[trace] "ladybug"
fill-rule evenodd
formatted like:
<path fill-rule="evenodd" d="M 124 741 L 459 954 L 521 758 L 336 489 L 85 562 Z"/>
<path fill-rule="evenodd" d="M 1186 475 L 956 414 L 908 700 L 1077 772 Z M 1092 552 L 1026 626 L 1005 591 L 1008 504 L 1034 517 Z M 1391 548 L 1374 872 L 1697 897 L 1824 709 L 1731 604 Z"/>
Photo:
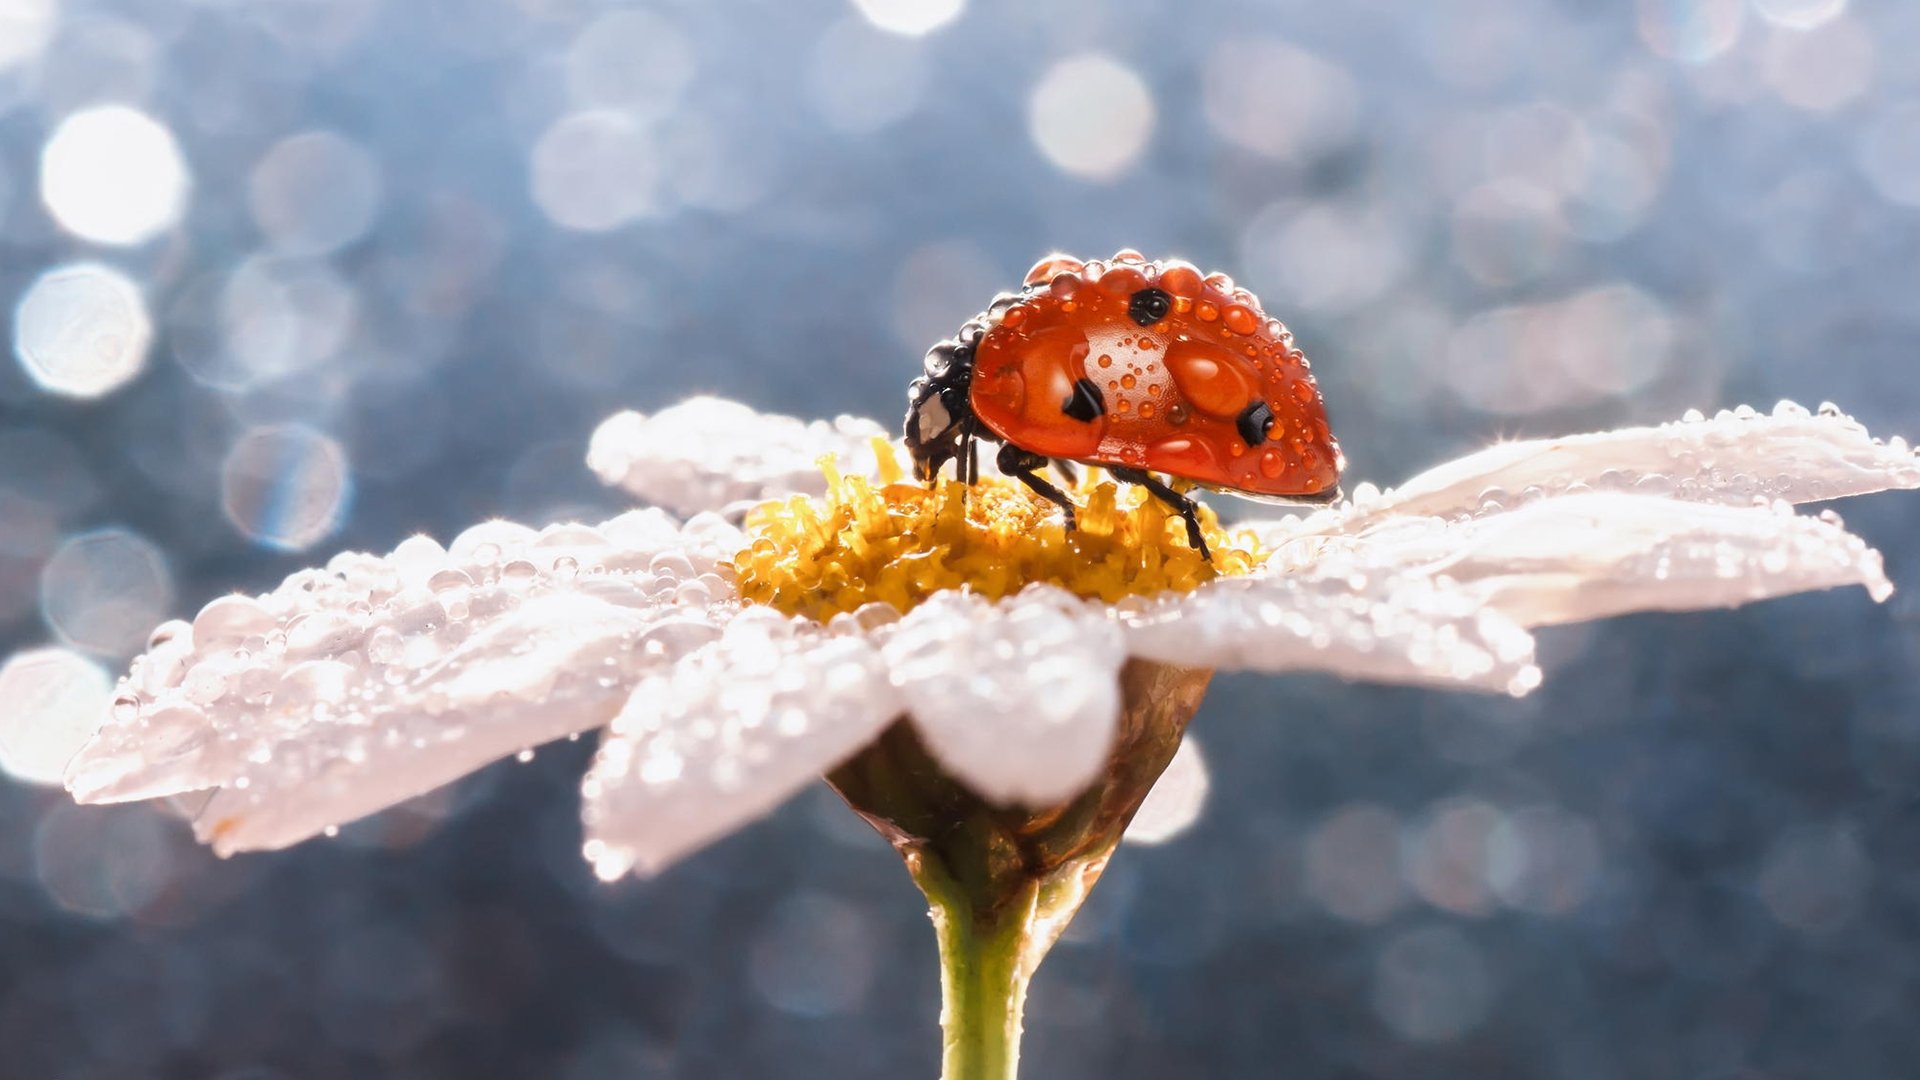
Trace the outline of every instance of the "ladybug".
<path fill-rule="evenodd" d="M 925 356 L 923 375 L 911 383 L 904 435 L 919 479 L 930 484 L 950 459 L 964 483 L 977 481 L 976 438 L 998 440 L 997 467 L 1063 509 L 1068 529 L 1074 528 L 1074 502 L 1037 472 L 1049 463 L 1071 480 L 1074 461 L 1102 467 L 1118 480 L 1141 485 L 1181 514 L 1191 546 L 1210 559 L 1192 500 L 1153 474 L 1159 473 L 1234 494 L 1324 505 L 1337 499 L 1343 459 L 1307 361 L 1282 323 L 1264 315 L 1256 298 L 1222 274 L 1203 275 L 1188 262 L 1151 260 L 1125 249 L 1106 262 L 1051 255 L 1029 271 L 1021 292 L 1001 294 L 952 339 L 935 344 Z"/>

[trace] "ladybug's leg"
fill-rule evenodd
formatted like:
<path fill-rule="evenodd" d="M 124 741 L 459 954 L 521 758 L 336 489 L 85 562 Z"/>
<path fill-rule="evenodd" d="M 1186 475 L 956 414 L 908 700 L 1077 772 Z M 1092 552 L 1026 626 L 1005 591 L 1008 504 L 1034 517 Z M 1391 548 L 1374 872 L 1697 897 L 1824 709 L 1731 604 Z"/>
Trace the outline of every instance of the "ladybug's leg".
<path fill-rule="evenodd" d="M 1143 470 L 1119 466 L 1107 466 L 1107 471 L 1118 480 L 1143 486 L 1154 496 L 1176 509 L 1186 524 L 1190 545 L 1210 562 L 1211 556 L 1200 527 L 1197 515 L 1197 504 L 1188 496 L 1176 491 L 1150 473 Z"/>
<path fill-rule="evenodd" d="M 1051 467 L 1070 485 L 1077 485 L 1079 481 L 1079 468 L 1072 460 L 1055 458 L 1050 460 Z"/>
<path fill-rule="evenodd" d="M 1070 497 L 1059 488 L 1036 474 L 1036 470 L 1045 466 L 1049 459 L 1010 444 L 1004 443 L 997 457 L 997 465 L 1002 473 L 1017 478 L 1034 491 L 1063 510 L 1067 531 L 1076 529 L 1076 507 Z"/>

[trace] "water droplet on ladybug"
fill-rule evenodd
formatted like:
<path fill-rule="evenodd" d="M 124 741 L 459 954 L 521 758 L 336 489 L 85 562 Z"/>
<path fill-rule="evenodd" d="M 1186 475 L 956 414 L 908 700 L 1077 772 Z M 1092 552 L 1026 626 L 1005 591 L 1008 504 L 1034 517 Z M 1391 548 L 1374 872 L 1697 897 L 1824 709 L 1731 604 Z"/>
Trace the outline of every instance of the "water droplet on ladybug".
<path fill-rule="evenodd" d="M 1228 329 L 1237 334 L 1250 335 L 1258 328 L 1258 322 L 1251 310 L 1245 306 L 1236 304 L 1227 308 L 1224 317 L 1224 324 Z"/>
<path fill-rule="evenodd" d="M 1236 287 L 1232 278 L 1224 273 L 1220 272 L 1210 273 L 1204 280 L 1207 286 L 1221 293 L 1231 295 Z"/>
<path fill-rule="evenodd" d="M 1145 256 L 1137 250 L 1129 248 L 1123 248 L 1116 252 L 1112 260 L 1117 263 L 1141 263 L 1145 262 Z"/>
<path fill-rule="evenodd" d="M 1284 464 L 1281 454 L 1277 450 L 1268 449 L 1261 454 L 1259 460 L 1259 471 L 1266 477 L 1270 479 L 1277 478 L 1283 472 Z"/>
<path fill-rule="evenodd" d="M 1076 273 L 1082 269 L 1084 264 L 1078 259 L 1061 254 L 1053 254 L 1036 263 L 1026 276 L 1025 283 L 1030 285 L 1052 280 L 1060 275 Z"/>
<path fill-rule="evenodd" d="M 1098 366 L 1102 368 L 1110 367 L 1112 363 L 1112 357 L 1108 354 L 1103 354 L 1098 357 L 1097 362 Z"/>
<path fill-rule="evenodd" d="M 1072 299 L 1079 290 L 1080 282 L 1078 278 L 1071 274 L 1060 274 L 1051 279 L 1049 290 L 1054 297 L 1064 300 Z"/>
<path fill-rule="evenodd" d="M 1129 373 L 1121 376 L 1120 383 L 1123 388 L 1130 389 L 1134 388 L 1137 381 L 1134 374 Z"/>
<path fill-rule="evenodd" d="M 1217 306 L 1209 302 L 1203 302 L 1197 304 L 1195 311 L 1196 316 L 1203 322 L 1213 322 L 1219 318 L 1219 310 Z"/>

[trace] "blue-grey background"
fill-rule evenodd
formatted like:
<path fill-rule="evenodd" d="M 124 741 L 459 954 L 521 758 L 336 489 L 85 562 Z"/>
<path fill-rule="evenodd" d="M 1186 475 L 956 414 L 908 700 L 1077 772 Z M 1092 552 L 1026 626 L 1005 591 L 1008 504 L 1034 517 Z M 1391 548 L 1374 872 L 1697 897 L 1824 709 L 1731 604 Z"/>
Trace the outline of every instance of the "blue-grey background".
<path fill-rule="evenodd" d="M 790 414 L 895 416 L 921 351 L 1048 251 L 1180 253 L 1253 287 L 1313 356 L 1356 478 L 1386 483 L 1494 437 L 1670 419 L 1686 408 L 1834 399 L 1882 433 L 1920 434 L 1920 6 L 1888 0 L 1458 0 L 1454 2 L 849 0 L 0 0 L 0 325 L 31 362 L 0 352 L 0 655 L 53 643 L 116 669 L 153 621 L 355 546 L 383 550 L 418 529 L 443 538 L 492 514 L 536 523 L 618 510 L 580 464 L 587 434 L 604 414 L 712 390 Z M 1214 779 L 1205 817 L 1169 844 L 1128 848 L 1037 981 L 1029 1017 L 1028 1076 L 1722 1080 L 1912 1077 L 1920 1056 L 1919 499 L 1901 493 L 1839 508 L 1880 548 L 1903 594 L 1877 608 L 1857 589 L 1713 615 L 1634 618 L 1546 635 L 1547 686 L 1522 702 L 1274 678 L 1222 678 L 1197 723 Z M 937 1072 L 937 988 L 926 918 L 890 852 L 820 791 L 653 881 L 597 885 L 576 850 L 583 740 L 296 850 L 216 861 L 171 816 L 146 808 L 74 809 L 56 789 L 0 780 L 0 1075 L 8 1078 L 897 1077 Z"/>

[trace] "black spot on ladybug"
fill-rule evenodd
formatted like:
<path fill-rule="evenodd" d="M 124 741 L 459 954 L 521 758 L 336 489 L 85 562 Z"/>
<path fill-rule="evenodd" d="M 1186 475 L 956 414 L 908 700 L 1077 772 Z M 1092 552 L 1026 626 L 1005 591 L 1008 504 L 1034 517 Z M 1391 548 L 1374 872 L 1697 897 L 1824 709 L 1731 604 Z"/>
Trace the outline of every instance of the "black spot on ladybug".
<path fill-rule="evenodd" d="M 1064 400 L 1061 407 L 1064 414 L 1079 421 L 1089 423 L 1106 411 L 1103 396 L 1099 388 L 1092 380 L 1083 377 L 1074 383 L 1072 394 Z"/>
<path fill-rule="evenodd" d="M 1129 317 L 1140 326 L 1150 326 L 1165 318 L 1171 309 L 1171 296 L 1166 292 L 1156 287 L 1149 287 L 1136 291 L 1130 298 L 1128 310 Z"/>
<path fill-rule="evenodd" d="M 1263 400 L 1255 400 L 1242 410 L 1236 419 L 1237 431 L 1248 446 L 1258 445 L 1265 441 L 1274 424 L 1274 415 L 1268 403 Z"/>

